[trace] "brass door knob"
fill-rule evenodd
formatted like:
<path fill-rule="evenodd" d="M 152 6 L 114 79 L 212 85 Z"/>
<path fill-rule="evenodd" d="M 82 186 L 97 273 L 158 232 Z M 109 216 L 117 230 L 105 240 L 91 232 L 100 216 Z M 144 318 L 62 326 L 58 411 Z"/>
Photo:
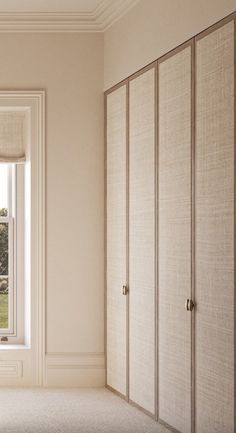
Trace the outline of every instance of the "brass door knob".
<path fill-rule="evenodd" d="M 125 284 L 122 289 L 122 294 L 126 296 L 128 293 L 128 288 Z"/>
<path fill-rule="evenodd" d="M 191 299 L 187 299 L 185 303 L 185 309 L 188 311 L 192 311 L 194 307 L 194 303 Z"/>

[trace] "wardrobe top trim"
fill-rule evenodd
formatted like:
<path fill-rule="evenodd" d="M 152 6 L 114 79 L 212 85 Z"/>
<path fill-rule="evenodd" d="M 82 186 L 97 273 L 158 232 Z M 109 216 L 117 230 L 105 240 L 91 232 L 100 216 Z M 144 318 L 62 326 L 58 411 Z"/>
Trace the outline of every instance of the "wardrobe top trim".
<path fill-rule="evenodd" d="M 130 82 L 135 79 L 147 72 L 151 70 L 152 68 L 155 71 L 157 67 L 157 61 L 155 61 L 151 63 L 135 73 L 131 76 L 129 78 L 129 82 Z"/>
<path fill-rule="evenodd" d="M 170 51 L 166 54 L 162 56 L 157 60 L 157 64 L 159 65 L 172 57 L 177 54 L 183 51 L 188 48 L 192 48 L 192 47 L 194 44 L 194 38 L 192 38 Z"/>
<path fill-rule="evenodd" d="M 188 47 L 189 46 L 193 46 L 194 42 L 196 42 L 221 27 L 230 22 L 236 19 L 236 10 L 229 15 L 220 20 L 187 40 L 169 51 L 165 54 L 161 56 L 136 72 L 132 74 L 109 89 L 104 92 L 105 96 L 109 95 L 111 93 L 124 85 L 128 85 L 130 81 L 154 67 L 155 68 L 157 64 L 159 64 L 173 55 Z"/>
<path fill-rule="evenodd" d="M 104 94 L 105 94 L 105 97 L 122 87 L 124 87 L 128 86 L 129 82 L 129 79 L 125 79 L 106 91 Z"/>
<path fill-rule="evenodd" d="M 222 19 L 216 23 L 212 25 L 198 34 L 194 37 L 195 41 L 197 42 L 200 40 L 223 26 L 236 19 L 236 11 Z"/>

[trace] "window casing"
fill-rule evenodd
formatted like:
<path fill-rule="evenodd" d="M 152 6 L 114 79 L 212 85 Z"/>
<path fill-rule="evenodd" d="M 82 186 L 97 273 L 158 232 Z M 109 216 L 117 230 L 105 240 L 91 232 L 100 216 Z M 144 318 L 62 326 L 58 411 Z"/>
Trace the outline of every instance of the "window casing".
<path fill-rule="evenodd" d="M 34 91 L 30 90 L 13 91 L 4 89 L 0 94 L 0 112 L 24 113 L 22 120 L 24 124 L 22 130 L 22 141 L 25 155 L 9 151 L 17 146 L 14 134 L 4 134 L 8 148 L 3 144 L 0 136 L 0 163 L 15 163 L 24 165 L 23 187 L 24 203 L 23 211 L 24 215 L 23 223 L 24 232 L 18 229 L 17 233 L 22 235 L 24 242 L 24 265 L 21 280 L 23 280 L 23 340 L 14 342 L 15 337 L 9 336 L 9 344 L 0 341 L 1 375 L 0 384 L 4 386 L 18 386 L 19 382 L 23 386 L 40 386 L 46 384 L 45 335 L 45 321 L 46 317 L 45 304 L 45 178 L 45 91 L 41 90 Z M 17 283 L 17 308 L 22 298 Z M 17 322 L 21 318 L 22 314 L 17 314 Z M 14 115 L 12 121 L 14 130 L 18 130 L 14 125 Z M 17 335 L 19 335 L 20 326 L 17 326 Z M 0 183 L 0 203 L 1 201 L 1 181 Z M 2 119 L 0 115 L 0 130 Z M 17 131 L 17 141 L 19 135 Z"/>

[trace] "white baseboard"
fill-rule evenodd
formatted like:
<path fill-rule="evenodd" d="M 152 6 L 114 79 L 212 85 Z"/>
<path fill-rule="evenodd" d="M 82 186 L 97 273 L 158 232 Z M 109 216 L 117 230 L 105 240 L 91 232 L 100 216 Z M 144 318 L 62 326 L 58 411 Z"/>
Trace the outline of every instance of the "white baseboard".
<path fill-rule="evenodd" d="M 46 357 L 45 386 L 50 387 L 103 387 L 105 383 L 105 357 L 104 353 L 48 353 Z"/>

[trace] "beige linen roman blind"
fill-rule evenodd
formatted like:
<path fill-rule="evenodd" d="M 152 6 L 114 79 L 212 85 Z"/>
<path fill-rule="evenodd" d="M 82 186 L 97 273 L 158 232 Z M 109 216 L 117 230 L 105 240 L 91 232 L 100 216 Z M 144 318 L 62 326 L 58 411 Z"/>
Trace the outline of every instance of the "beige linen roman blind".
<path fill-rule="evenodd" d="M 0 111 L 0 162 L 21 162 L 25 160 L 26 150 L 26 143 L 27 139 L 26 132 L 26 112 L 18 110 L 13 111 L 11 110 Z"/>

